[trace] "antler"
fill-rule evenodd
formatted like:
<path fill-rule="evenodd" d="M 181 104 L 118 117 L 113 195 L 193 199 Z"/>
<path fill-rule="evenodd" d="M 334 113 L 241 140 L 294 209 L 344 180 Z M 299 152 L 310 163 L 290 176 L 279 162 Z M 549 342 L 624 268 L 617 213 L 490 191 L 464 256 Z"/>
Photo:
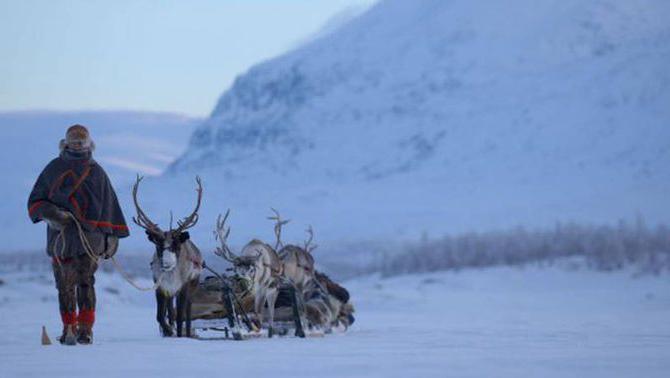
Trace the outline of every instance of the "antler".
<path fill-rule="evenodd" d="M 133 199 L 137 214 L 137 216 L 132 218 L 133 222 L 139 226 L 143 228 L 149 232 L 156 234 L 162 234 L 162 230 L 158 226 L 157 224 L 153 223 L 140 207 L 137 196 L 139 184 L 144 178 L 138 174 L 136 180 L 135 184 L 133 185 L 132 194 Z"/>
<path fill-rule="evenodd" d="M 311 225 L 309 225 L 308 229 L 305 231 L 307 232 L 309 236 L 308 240 L 304 242 L 304 250 L 309 253 L 310 253 L 318 247 L 316 244 L 312 245 L 313 237 L 314 237 L 313 230 Z"/>
<path fill-rule="evenodd" d="M 216 240 L 219 240 L 221 246 L 216 248 L 215 254 L 219 256 L 232 263 L 234 263 L 238 258 L 230 249 L 227 243 L 227 239 L 230 233 L 230 227 L 226 227 L 225 223 L 227 220 L 230 213 L 230 208 L 226 212 L 224 217 L 222 218 L 221 214 L 217 217 L 216 228 L 214 232 Z"/>
<path fill-rule="evenodd" d="M 202 190 L 202 182 L 200 177 L 196 175 L 196 181 L 198 185 L 197 192 L 197 199 L 196 206 L 192 213 L 188 216 L 177 222 L 178 227 L 175 231 L 179 233 L 184 231 L 194 226 L 198 221 L 199 217 L 198 212 L 201 204 L 203 188 Z"/>
<path fill-rule="evenodd" d="M 281 241 L 281 229 L 283 225 L 287 224 L 291 220 L 282 220 L 280 215 L 276 209 L 272 208 L 271 207 L 271 211 L 274 212 L 275 216 L 271 216 L 267 218 L 270 220 L 275 220 L 274 231 L 276 238 L 275 250 L 276 249 L 284 245 Z"/>

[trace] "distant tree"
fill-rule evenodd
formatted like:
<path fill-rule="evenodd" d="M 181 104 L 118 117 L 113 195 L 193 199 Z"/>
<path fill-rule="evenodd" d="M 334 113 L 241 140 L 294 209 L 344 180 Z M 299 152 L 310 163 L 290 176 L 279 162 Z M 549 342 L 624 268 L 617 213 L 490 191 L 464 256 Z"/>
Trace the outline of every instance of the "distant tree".
<path fill-rule="evenodd" d="M 609 225 L 596 226 L 571 223 L 556 223 L 553 228 L 529 231 L 521 227 L 506 231 L 479 233 L 469 233 L 453 236 L 449 235 L 436 239 L 431 239 L 424 233 L 419 241 L 403 246 L 404 251 L 385 256 L 375 269 L 386 275 L 391 275 L 442 270 L 454 270 L 501 265 L 517 265 L 528 264 L 551 265 L 558 259 L 577 256 L 583 258 L 589 268 L 604 271 L 617 270 L 632 266 L 641 274 L 659 274 L 670 270 L 670 230 L 666 225 L 661 225 L 650 231 L 642 217 L 638 216 L 633 226 L 621 220 L 614 227 Z"/>

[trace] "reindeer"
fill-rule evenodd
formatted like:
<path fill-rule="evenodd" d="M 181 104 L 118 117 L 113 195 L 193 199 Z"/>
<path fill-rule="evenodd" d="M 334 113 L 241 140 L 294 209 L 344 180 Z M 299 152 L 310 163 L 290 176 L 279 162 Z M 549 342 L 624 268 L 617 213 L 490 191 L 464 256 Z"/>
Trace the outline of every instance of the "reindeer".
<path fill-rule="evenodd" d="M 301 317 L 305 317 L 308 322 L 302 322 L 312 328 L 321 328 L 328 332 L 335 326 L 342 326 L 346 329 L 354 320 L 353 315 L 354 309 L 349 301 L 349 294 L 346 289 L 337 284 L 324 274 L 315 270 L 314 259 L 312 253 L 318 246 L 312 244 L 314 237 L 313 227 L 309 226 L 307 230 L 308 238 L 301 247 L 296 245 L 284 245 L 281 241 L 281 227 L 289 222 L 289 220 L 282 220 L 280 215 L 276 210 L 272 209 L 275 215 L 269 219 L 275 220 L 275 229 L 276 243 L 275 248 L 279 250 L 279 255 L 284 265 L 284 277 L 289 280 L 296 290 L 300 301 Z"/>
<path fill-rule="evenodd" d="M 275 215 L 268 218 L 275 221 L 274 231 L 276 239 L 275 245 L 275 249 L 279 250 L 279 255 L 284 267 L 284 279 L 289 282 L 295 292 L 296 309 L 295 307 L 296 316 L 300 318 L 299 325 L 296 330 L 296 335 L 304 334 L 302 327 L 308 323 L 305 318 L 306 314 L 305 302 L 307 289 L 314 284 L 315 276 L 314 259 L 311 253 L 317 246 L 312 244 L 314 235 L 311 225 L 306 231 L 309 237 L 304 243 L 302 247 L 291 244 L 285 246 L 281 240 L 281 233 L 282 227 L 290 221 L 282 219 L 278 211 L 271 209 Z"/>
<path fill-rule="evenodd" d="M 308 283 L 314 279 L 314 259 L 311 253 L 317 246 L 311 244 L 313 239 L 313 231 L 311 225 L 306 231 L 310 237 L 304 243 L 303 247 L 291 244 L 284 246 L 280 239 L 281 235 L 281 226 L 289 222 L 288 220 L 281 220 L 279 213 L 275 212 L 276 216 L 271 219 L 276 220 L 275 233 L 277 239 L 276 248 L 280 248 L 278 254 L 284 265 L 284 275 L 295 287 L 298 293 L 303 294 Z"/>
<path fill-rule="evenodd" d="M 240 255 L 234 254 L 226 242 L 230 232 L 230 227 L 225 226 L 230 213 L 229 209 L 223 217 L 218 215 L 215 233 L 216 238 L 220 243 L 220 247 L 216 248 L 215 254 L 230 262 L 238 275 L 252 282 L 254 301 L 254 311 L 260 325 L 263 321 L 263 308 L 267 303 L 268 313 L 268 336 L 272 338 L 274 331 L 274 308 L 278 293 L 278 286 L 282 280 L 283 266 L 275 250 L 269 245 L 257 239 L 252 240 L 244 246 Z"/>
<path fill-rule="evenodd" d="M 178 222 L 176 230 L 172 228 L 172 214 L 169 231 L 162 231 L 156 223 L 152 222 L 140 207 L 137 196 L 139 184 L 143 178 L 138 175 L 137 179 L 133 187 L 133 199 L 137 214 L 133 219 L 134 223 L 145 229 L 148 238 L 155 246 L 155 251 L 150 265 L 153 275 L 153 279 L 157 287 L 156 291 L 157 309 L 156 318 L 163 336 L 173 336 L 174 314 L 173 299 L 176 295 L 176 329 L 178 337 L 182 337 L 182 326 L 185 320 L 185 337 L 191 337 L 192 292 L 197 288 L 199 277 L 203 269 L 203 260 L 200 251 L 190 239 L 189 232 L 185 231 L 196 225 L 202 197 L 202 181 L 196 176 L 197 188 L 197 199 L 195 208 L 191 214 Z"/>
<path fill-rule="evenodd" d="M 349 292 L 343 287 L 334 282 L 327 276 L 319 271 L 315 271 L 314 279 L 309 282 L 305 288 L 304 297 L 304 311 L 308 326 L 313 329 L 321 329 L 328 334 L 335 328 L 342 330 L 346 330 L 355 320 L 353 315 L 354 309 L 350 301 Z M 290 294 L 286 292 L 281 292 L 277 302 L 277 308 L 275 316 L 280 320 L 287 321 L 293 317 L 291 298 Z"/>
<path fill-rule="evenodd" d="M 342 327 L 346 330 L 350 325 L 354 323 L 354 308 L 350 300 L 349 292 L 343 287 L 333 281 L 325 274 L 315 270 L 315 278 L 312 282 L 311 286 L 307 291 L 306 300 L 307 316 L 311 323 L 321 327 L 328 333 L 335 327 Z"/>

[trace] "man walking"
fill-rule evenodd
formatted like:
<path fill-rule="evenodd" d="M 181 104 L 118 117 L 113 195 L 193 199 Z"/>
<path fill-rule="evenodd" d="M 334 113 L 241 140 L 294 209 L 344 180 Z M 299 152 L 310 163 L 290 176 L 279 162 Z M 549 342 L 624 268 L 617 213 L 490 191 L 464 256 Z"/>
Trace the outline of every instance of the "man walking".
<path fill-rule="evenodd" d="M 104 170 L 93 159 L 94 144 L 86 127 L 77 124 L 68 128 L 65 139 L 60 141 L 60 155 L 48 164 L 37 179 L 28 201 L 28 211 L 33 224 L 43 220 L 47 222 L 47 253 L 51 258 L 57 288 L 61 318 L 63 323 L 63 333 L 59 340 L 64 345 L 91 344 L 96 302 L 94 283 L 98 257 L 110 258 L 118 249 L 118 240 L 130 234 L 113 188 Z"/>

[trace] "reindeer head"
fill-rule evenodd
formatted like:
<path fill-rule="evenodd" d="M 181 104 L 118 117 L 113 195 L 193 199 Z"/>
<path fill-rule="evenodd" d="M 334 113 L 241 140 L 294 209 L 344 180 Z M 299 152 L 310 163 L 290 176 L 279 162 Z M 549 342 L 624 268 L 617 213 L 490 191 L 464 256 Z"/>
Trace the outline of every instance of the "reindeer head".
<path fill-rule="evenodd" d="M 223 258 L 232 264 L 233 269 L 238 277 L 250 282 L 254 279 L 258 262 L 261 255 L 261 251 L 256 251 L 256 255 L 252 254 L 244 253 L 247 248 L 252 248 L 257 240 L 252 240 L 245 248 L 241 256 L 236 255 L 227 244 L 227 240 L 230 233 L 230 227 L 226 226 L 226 222 L 230 214 L 230 209 L 228 209 L 223 217 L 220 214 L 217 219 L 216 229 L 214 232 L 215 237 L 220 243 L 220 247 L 217 247 L 215 254 Z"/>
<path fill-rule="evenodd" d="M 200 178 L 196 176 L 196 181 L 198 185 L 197 192 L 197 200 L 195 208 L 190 215 L 177 222 L 177 228 L 172 228 L 172 214 L 171 216 L 170 227 L 168 231 L 164 231 L 145 214 L 139 205 L 137 197 L 138 188 L 140 183 L 143 178 L 138 175 L 136 182 L 133 187 L 133 200 L 136 208 L 137 216 L 133 218 L 134 223 L 145 229 L 148 238 L 155 246 L 156 256 L 161 265 L 161 270 L 168 271 L 174 269 L 176 266 L 184 244 L 190 237 L 189 232 L 185 231 L 194 226 L 198 220 L 198 211 L 201 204 L 202 194 L 202 183 Z"/>
<path fill-rule="evenodd" d="M 263 243 L 255 239 L 254 239 L 243 248 L 241 255 L 236 258 L 234 264 L 235 272 L 239 275 L 253 281 L 259 264 L 262 253 L 258 247 Z"/>
<path fill-rule="evenodd" d="M 281 216 L 277 210 L 271 207 L 271 211 L 275 214 L 273 216 L 269 216 L 268 219 L 275 221 L 274 230 L 276 240 L 275 245 L 275 250 L 279 251 L 285 247 L 284 243 L 281 240 L 281 234 L 283 226 L 289 223 L 291 219 L 282 219 Z M 304 243 L 302 247 L 289 245 L 288 246 L 301 249 L 310 254 L 319 246 L 313 243 L 314 233 L 311 225 L 310 224 L 306 230 L 305 230 L 308 235 L 308 239 Z"/>

